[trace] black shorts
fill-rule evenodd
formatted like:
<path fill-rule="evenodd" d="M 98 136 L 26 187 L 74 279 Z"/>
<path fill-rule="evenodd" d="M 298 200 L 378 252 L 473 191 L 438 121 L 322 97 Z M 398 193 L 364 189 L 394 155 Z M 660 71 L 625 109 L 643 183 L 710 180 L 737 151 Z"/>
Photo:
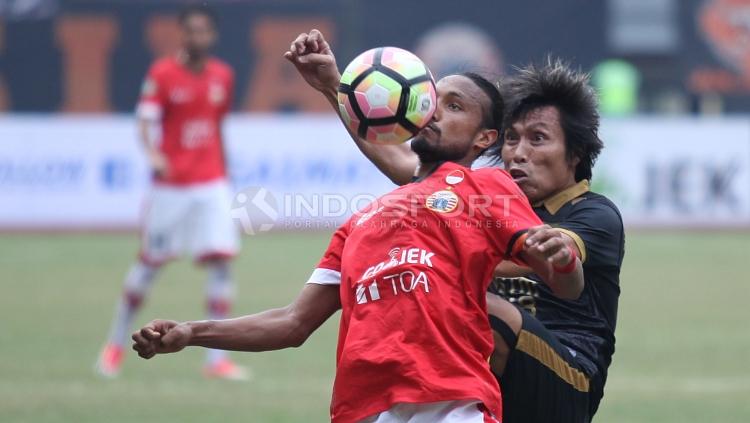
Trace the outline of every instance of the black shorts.
<path fill-rule="evenodd" d="M 590 402 L 591 381 L 574 359 L 568 348 L 561 344 L 555 335 L 544 327 L 537 319 L 524 310 L 519 310 L 522 315 L 522 327 L 515 343 L 516 347 L 510 354 L 502 377 L 498 378 L 502 393 L 503 403 L 503 423 L 585 423 L 591 421 Z M 512 340 L 508 339 L 509 326 L 493 316 L 490 320 L 494 329 L 512 346 Z"/>

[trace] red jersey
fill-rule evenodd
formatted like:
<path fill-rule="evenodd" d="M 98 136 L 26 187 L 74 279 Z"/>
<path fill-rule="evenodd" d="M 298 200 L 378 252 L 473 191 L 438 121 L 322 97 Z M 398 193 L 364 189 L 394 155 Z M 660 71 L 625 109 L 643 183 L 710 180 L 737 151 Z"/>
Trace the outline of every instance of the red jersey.
<path fill-rule="evenodd" d="M 228 65 L 216 59 L 208 59 L 202 72 L 196 73 L 187 68 L 177 57 L 167 57 L 157 61 L 152 65 L 144 82 L 137 112 L 140 118 L 158 120 L 161 124 L 161 138 L 160 149 L 166 157 L 168 164 L 168 175 L 156 182 L 174 185 L 185 185 L 210 181 L 225 177 L 226 173 L 221 133 L 221 125 L 223 118 L 231 107 L 234 79 L 233 72 Z"/>
<path fill-rule="evenodd" d="M 332 422 L 354 422 L 388 409 L 397 403 L 421 403 L 470 399 L 480 400 L 496 416 L 502 416 L 500 390 L 487 362 L 494 345 L 488 320 L 485 294 L 495 267 L 504 258 L 513 258 L 520 252 L 527 228 L 541 224 L 524 195 L 506 172 L 499 169 L 470 170 L 454 163 L 445 163 L 423 181 L 404 186 L 380 198 L 362 213 L 356 214 L 336 231 L 326 252 L 310 279 L 310 283 L 339 284 L 342 308 L 337 355 L 337 368 L 331 408 Z"/>

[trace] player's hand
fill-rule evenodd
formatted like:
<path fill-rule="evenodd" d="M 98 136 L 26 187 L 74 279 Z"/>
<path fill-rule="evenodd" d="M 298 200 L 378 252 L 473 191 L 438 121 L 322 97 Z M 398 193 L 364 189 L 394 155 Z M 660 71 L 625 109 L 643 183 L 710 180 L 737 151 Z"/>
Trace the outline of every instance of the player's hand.
<path fill-rule="evenodd" d="M 524 244 L 524 251 L 541 261 L 545 261 L 557 267 L 563 267 L 569 264 L 574 257 L 571 257 L 570 249 L 566 243 L 562 233 L 548 225 L 539 225 L 529 229 L 527 233 L 527 238 Z"/>
<path fill-rule="evenodd" d="M 188 324 L 167 320 L 153 320 L 141 329 L 133 333 L 132 338 L 134 342 L 133 349 L 137 352 L 139 356 L 145 359 L 149 359 L 158 354 L 172 353 L 177 352 L 185 348 L 188 344 L 192 336 L 192 330 Z"/>
<path fill-rule="evenodd" d="M 292 63 L 308 84 L 317 90 L 325 93 L 337 90 L 341 76 L 336 65 L 335 57 L 329 45 L 320 31 L 313 29 L 308 33 L 302 33 L 292 42 L 289 51 L 284 53 L 284 57 Z"/>
<path fill-rule="evenodd" d="M 161 152 L 157 150 L 150 150 L 147 154 L 147 158 L 152 171 L 156 176 L 161 177 L 166 177 L 168 173 L 168 163 L 165 156 Z"/>

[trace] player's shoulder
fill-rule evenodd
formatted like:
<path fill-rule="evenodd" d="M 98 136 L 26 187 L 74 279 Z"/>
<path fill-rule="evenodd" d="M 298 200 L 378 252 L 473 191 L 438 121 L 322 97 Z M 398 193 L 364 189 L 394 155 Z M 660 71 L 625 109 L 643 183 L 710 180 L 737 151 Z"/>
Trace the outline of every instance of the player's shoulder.
<path fill-rule="evenodd" d="M 212 73 L 216 73 L 228 77 L 233 77 L 234 71 L 232 67 L 228 63 L 217 57 L 212 57 L 208 59 L 208 65 L 210 68 Z"/>
<path fill-rule="evenodd" d="M 485 167 L 471 170 L 471 177 L 476 183 L 486 189 L 503 189 L 515 193 L 521 193 L 520 189 L 509 174 L 503 169 L 499 167 Z"/>
<path fill-rule="evenodd" d="M 476 178 L 485 178 L 493 180 L 497 178 L 505 179 L 505 178 L 513 180 L 508 173 L 502 168 L 498 167 L 481 167 L 483 168 L 472 169 L 471 174 Z"/>
<path fill-rule="evenodd" d="M 178 64 L 174 57 L 167 55 L 168 56 L 163 56 L 153 61 L 150 68 L 154 71 L 159 71 L 161 72 L 170 71 L 176 68 Z"/>
<path fill-rule="evenodd" d="M 171 56 L 164 56 L 153 61 L 149 69 L 148 74 L 150 78 L 155 78 L 159 79 L 164 78 L 169 78 L 173 73 L 177 71 L 179 65 L 175 59 Z"/>
<path fill-rule="evenodd" d="M 622 226 L 622 216 L 617 206 L 610 199 L 603 195 L 595 192 L 590 191 L 583 194 L 571 202 L 571 214 L 577 214 L 584 215 L 589 219 L 595 220 L 600 224 L 608 224 L 614 226 Z"/>

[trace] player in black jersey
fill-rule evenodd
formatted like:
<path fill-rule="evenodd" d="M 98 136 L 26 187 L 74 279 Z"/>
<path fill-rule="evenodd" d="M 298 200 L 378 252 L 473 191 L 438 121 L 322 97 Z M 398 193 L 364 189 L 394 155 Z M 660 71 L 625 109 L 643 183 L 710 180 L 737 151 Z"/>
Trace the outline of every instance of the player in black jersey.
<path fill-rule="evenodd" d="M 615 344 L 614 336 L 619 292 L 619 275 L 624 253 L 624 234 L 621 216 L 615 205 L 605 197 L 590 191 L 589 186 L 594 162 L 603 146 L 598 136 L 599 118 L 595 93 L 588 84 L 588 76 L 572 70 L 560 62 L 549 61 L 545 66 L 520 68 L 519 74 L 503 83 L 506 112 L 502 142 L 502 158 L 506 169 L 526 194 L 541 220 L 557 229 L 583 263 L 585 285 L 582 294 L 575 300 L 560 299 L 536 276 L 523 269 L 503 262 L 497 269 L 498 277 L 491 286 L 487 301 L 491 324 L 497 333 L 492 366 L 502 389 L 504 405 L 504 423 L 561 422 L 589 422 L 598 408 Z"/>

